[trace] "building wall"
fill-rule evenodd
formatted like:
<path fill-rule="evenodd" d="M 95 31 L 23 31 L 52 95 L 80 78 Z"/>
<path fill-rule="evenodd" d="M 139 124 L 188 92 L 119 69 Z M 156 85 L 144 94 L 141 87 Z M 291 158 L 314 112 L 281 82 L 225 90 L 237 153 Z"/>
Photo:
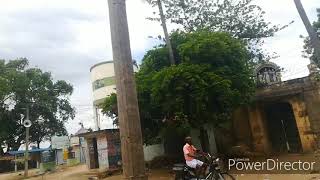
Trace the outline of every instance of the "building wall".
<path fill-rule="evenodd" d="M 116 130 L 108 131 L 106 135 L 108 146 L 108 157 L 109 167 L 110 169 L 117 168 L 118 168 L 119 164 L 121 161 L 121 148 L 120 133 L 118 129 Z"/>
<path fill-rule="evenodd" d="M 86 140 L 85 138 L 82 144 L 83 148 L 85 149 L 84 153 L 86 161 L 85 162 L 87 166 L 88 169 L 90 169 L 90 161 L 89 157 L 90 159 L 89 155 L 88 144 L 87 138 Z"/>
<path fill-rule="evenodd" d="M 145 161 L 150 161 L 156 157 L 164 155 L 164 147 L 162 143 L 161 144 L 149 145 L 148 146 L 144 145 L 144 155 Z"/>
<path fill-rule="evenodd" d="M 315 144 L 316 148 L 319 148 L 320 146 L 320 136 L 319 138 L 320 130 L 320 88 L 318 88 L 311 91 L 308 91 L 304 93 L 304 99 L 306 111 L 306 113 L 308 117 L 310 125 L 310 131 L 314 133 L 312 134 L 317 137 L 315 137 L 318 144 Z M 307 133 L 310 134 L 310 133 L 311 132 Z"/>
<path fill-rule="evenodd" d="M 272 103 L 285 102 L 291 105 L 294 115 L 302 147 L 304 153 L 312 152 L 320 146 L 316 144 L 320 126 L 320 88 L 319 83 L 311 81 L 309 77 L 296 79 L 285 82 L 261 89 L 257 90 L 255 99 L 257 100 L 249 106 L 240 108 L 234 112 L 233 119 L 236 135 L 238 143 L 243 142 L 249 146 L 252 146 L 252 150 L 256 152 L 269 153 L 273 151 L 268 136 L 267 121 L 264 109 L 265 103 Z M 246 122 L 248 121 L 250 125 L 250 135 L 247 131 L 247 127 Z M 248 108 L 248 117 L 245 109 L 243 108 Z"/>
<path fill-rule="evenodd" d="M 214 129 L 212 125 L 207 125 L 203 128 L 207 131 L 209 142 L 209 150 L 211 154 L 216 154 L 217 152 L 217 147 L 214 133 Z M 200 138 L 200 130 L 198 129 L 191 129 L 190 135 L 192 138 L 193 145 L 197 148 L 202 150 L 202 148 Z M 181 149 L 182 151 L 182 146 Z"/>
<path fill-rule="evenodd" d="M 105 169 L 109 168 L 108 153 L 108 144 L 107 139 L 105 135 L 102 135 L 97 137 L 97 148 L 98 152 L 99 168 L 101 169 Z"/>
<path fill-rule="evenodd" d="M 241 107 L 235 110 L 232 116 L 233 120 L 233 127 L 236 138 L 237 144 L 235 145 L 243 145 L 249 148 L 252 148 L 252 136 L 251 129 L 249 121 L 249 116 L 248 107 L 244 106 L 245 107 Z"/>
<path fill-rule="evenodd" d="M 61 149 L 56 149 L 56 161 L 57 165 L 64 164 L 65 162 L 63 158 L 63 150 Z"/>
<path fill-rule="evenodd" d="M 253 143 L 253 147 L 254 151 L 263 153 L 268 154 L 272 153 L 271 152 L 271 145 L 269 139 L 268 131 L 265 113 L 263 109 L 263 105 L 259 104 L 251 105 L 249 108 L 249 119 L 252 135 Z"/>
<path fill-rule="evenodd" d="M 205 130 L 207 131 L 209 142 L 209 153 L 213 154 L 217 154 L 218 150 L 217 149 L 216 141 L 214 131 L 214 127 L 211 125 L 207 125 L 206 127 L 205 125 Z"/>

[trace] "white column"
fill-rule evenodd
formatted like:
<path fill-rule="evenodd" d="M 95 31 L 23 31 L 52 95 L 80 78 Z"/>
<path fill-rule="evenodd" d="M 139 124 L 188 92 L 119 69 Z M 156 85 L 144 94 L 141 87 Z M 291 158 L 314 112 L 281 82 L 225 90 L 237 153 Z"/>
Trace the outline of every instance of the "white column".
<path fill-rule="evenodd" d="M 96 131 L 100 130 L 100 125 L 99 114 L 98 109 L 95 105 L 93 106 L 94 116 L 95 129 Z"/>

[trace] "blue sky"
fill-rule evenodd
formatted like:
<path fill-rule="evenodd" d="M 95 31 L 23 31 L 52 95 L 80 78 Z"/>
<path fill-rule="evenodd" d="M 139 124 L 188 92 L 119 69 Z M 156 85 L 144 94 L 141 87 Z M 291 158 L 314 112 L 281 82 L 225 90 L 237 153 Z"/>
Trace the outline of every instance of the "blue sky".
<path fill-rule="evenodd" d="M 66 124 L 69 133 L 75 133 L 79 127 L 78 123 L 82 121 L 86 127 L 93 127 L 92 93 L 90 83 L 90 74 L 89 70 L 91 66 L 99 62 L 112 59 L 111 44 L 109 26 L 107 0 L 23 0 L 2 0 L 0 8 L 0 58 L 9 59 L 13 59 L 19 57 L 27 57 L 32 65 L 53 73 L 55 79 L 61 79 L 66 80 L 74 85 L 75 90 L 71 99 L 72 103 L 77 109 L 76 119 Z M 294 19 L 295 23 L 279 33 L 274 37 L 266 39 L 266 43 L 265 48 L 272 52 L 277 52 L 280 58 L 272 60 L 285 69 L 283 75 L 284 79 L 290 79 L 304 76 L 308 74 L 307 68 L 308 60 L 301 57 L 302 46 L 303 44 L 298 35 L 307 35 L 294 5 L 293 0 L 256 0 L 254 2 L 262 7 L 266 12 L 266 18 L 274 24 L 286 24 Z M 163 33 L 159 24 L 155 22 L 151 22 L 145 19 L 152 14 L 152 8 L 141 0 L 127 0 L 127 10 L 133 58 L 140 61 L 145 52 L 158 43 L 154 40 L 147 37 L 150 36 L 156 36 Z M 316 7 L 319 6 L 319 0 L 302 0 L 308 15 L 312 21 L 316 19 Z M 102 122 L 106 126 L 111 122 Z M 169 24 L 169 29 L 172 29 L 173 25 Z"/>

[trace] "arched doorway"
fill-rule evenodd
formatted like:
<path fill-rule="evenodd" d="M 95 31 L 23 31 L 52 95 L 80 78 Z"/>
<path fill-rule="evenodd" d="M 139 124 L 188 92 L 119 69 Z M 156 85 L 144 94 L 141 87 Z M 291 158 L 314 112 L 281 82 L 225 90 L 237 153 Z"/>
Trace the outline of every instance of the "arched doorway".
<path fill-rule="evenodd" d="M 290 104 L 285 102 L 277 103 L 268 104 L 265 109 L 266 116 L 268 129 L 269 138 L 272 146 L 273 151 L 276 153 L 297 153 L 302 152 L 301 142 L 296 122 L 293 110 Z"/>

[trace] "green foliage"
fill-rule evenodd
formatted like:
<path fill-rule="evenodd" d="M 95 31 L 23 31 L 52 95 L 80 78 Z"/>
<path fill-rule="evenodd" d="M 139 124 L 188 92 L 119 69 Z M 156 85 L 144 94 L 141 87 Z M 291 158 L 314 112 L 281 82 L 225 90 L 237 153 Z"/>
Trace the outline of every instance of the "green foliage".
<path fill-rule="evenodd" d="M 161 71 L 154 76 L 152 87 L 152 98 L 155 104 L 159 104 L 163 113 L 164 111 L 169 121 L 175 119 L 177 113 L 184 114 L 192 126 L 200 126 L 208 122 L 216 121 L 221 112 L 222 113 L 228 112 L 233 104 L 232 100 L 235 94 L 231 89 L 231 82 L 214 73 L 208 65 L 181 64 L 176 66 L 172 66 Z"/>
<path fill-rule="evenodd" d="M 10 149 L 17 150 L 24 141 L 25 133 L 25 129 L 21 123 L 22 116 L 25 117 L 26 110 L 27 106 L 30 110 L 30 119 L 32 122 L 32 128 L 30 128 L 30 136 L 31 142 L 39 143 L 44 140 L 55 134 L 62 135 L 67 134 L 64 124 L 67 120 L 74 118 L 75 111 L 68 100 L 73 91 L 73 87 L 69 84 L 61 80 L 54 82 L 50 73 L 44 72 L 37 68 L 27 68 L 28 63 L 27 59 L 18 59 L 16 60 L 8 61 L 7 64 L 5 60 L 0 61 L 0 67 L 3 73 L 0 73 L 0 114 L 1 112 L 0 121 L 2 125 L 0 129 L 0 144 L 6 144 Z"/>
<path fill-rule="evenodd" d="M 213 33 L 205 31 L 194 33 L 188 34 L 184 33 L 180 33 L 185 39 L 183 43 L 177 47 L 178 51 L 180 55 L 180 61 L 195 64 L 206 64 L 210 65 L 210 69 L 220 76 L 231 81 L 231 88 L 237 91 L 239 95 L 238 99 L 239 103 L 242 101 L 246 103 L 254 90 L 253 88 L 254 86 L 252 79 L 252 68 L 253 64 L 249 59 L 247 50 L 242 42 L 238 40 L 231 37 L 226 33 Z"/>
<path fill-rule="evenodd" d="M 136 80 L 141 121 L 144 139 L 146 143 L 151 143 L 158 139 L 174 132 L 183 135 L 188 133 L 191 127 L 200 127 L 208 123 L 216 125 L 227 123 L 234 108 L 240 105 L 248 103 L 254 90 L 254 84 L 251 77 L 252 73 L 251 65 L 246 48 L 242 42 L 232 37 L 226 33 L 214 33 L 206 31 L 201 31 L 192 33 L 176 32 L 171 35 L 172 44 L 178 64 L 170 66 L 167 49 L 162 45 L 147 52 L 143 59 L 140 70 L 136 75 Z M 117 116 L 115 95 L 114 94 L 106 98 L 104 105 L 104 113 L 112 117 Z"/>
<path fill-rule="evenodd" d="M 273 36 L 274 33 L 280 29 L 276 26 L 271 26 L 270 23 L 265 21 L 264 16 L 265 12 L 257 5 L 253 5 L 251 0 L 242 0 L 238 1 L 228 0 L 183 0 L 179 1 L 173 0 L 162 1 L 167 9 L 167 18 L 173 22 L 182 25 L 187 32 L 192 32 L 201 29 L 205 29 L 216 32 L 217 31 L 222 31 L 227 32 L 236 37 L 242 38 L 251 39 Z"/>
<path fill-rule="evenodd" d="M 303 49 L 304 47 L 303 53 L 303 57 L 305 58 L 312 59 L 320 68 L 320 59 L 316 58 L 314 50 L 311 44 L 311 42 L 309 37 L 301 37 L 304 38 L 304 44 Z M 317 14 L 318 20 L 313 23 L 313 26 L 319 37 L 320 37 L 320 8 L 318 9 L 317 10 Z"/>
<path fill-rule="evenodd" d="M 265 13 L 259 5 L 254 5 L 252 0 L 236 0 L 238 1 L 230 0 L 161 0 L 165 8 L 167 21 L 178 25 L 186 32 L 195 32 L 201 30 L 206 30 L 212 32 L 226 32 L 232 35 L 233 37 L 241 39 L 247 43 L 251 58 L 255 58 L 259 60 L 264 60 L 273 58 L 273 56 L 265 52 L 262 48 L 263 43 L 263 38 L 272 37 L 275 33 L 288 26 L 288 25 L 283 26 L 273 25 L 269 22 L 265 20 Z M 158 3 L 154 0 L 148 0 L 148 2 L 154 6 Z M 160 18 L 149 18 L 149 19 L 158 21 Z"/>
<path fill-rule="evenodd" d="M 168 50 L 162 46 L 159 46 L 159 48 L 154 49 L 147 52 L 143 59 L 144 63 L 141 64 L 139 73 L 137 74 L 147 74 L 152 73 L 152 72 L 161 70 L 163 67 L 167 67 L 171 65 L 169 59 L 168 60 L 169 53 L 168 55 Z"/>
<path fill-rule="evenodd" d="M 107 97 L 104 102 L 102 106 L 102 112 L 109 117 L 113 119 L 113 123 L 114 125 L 118 125 L 118 114 L 117 101 L 117 97 L 115 93 L 113 93 Z"/>

